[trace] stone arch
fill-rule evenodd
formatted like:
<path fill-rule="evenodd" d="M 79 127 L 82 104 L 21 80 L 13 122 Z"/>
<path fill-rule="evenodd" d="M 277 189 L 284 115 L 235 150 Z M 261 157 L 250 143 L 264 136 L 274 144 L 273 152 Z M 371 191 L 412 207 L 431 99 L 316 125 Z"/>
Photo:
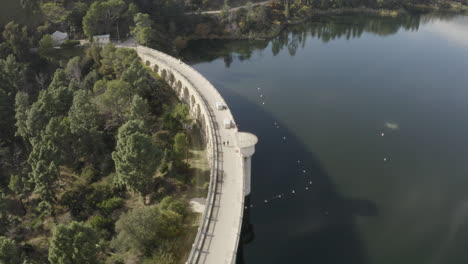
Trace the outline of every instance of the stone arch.
<path fill-rule="evenodd" d="M 146 60 L 146 63 L 145 61 L 146 66 L 150 66 L 151 64 L 152 63 L 148 60 Z"/>
<path fill-rule="evenodd" d="M 171 72 L 170 71 L 169 77 L 169 81 L 171 85 L 173 85 L 175 81 L 175 77 L 173 73 Z"/>
<path fill-rule="evenodd" d="M 182 86 L 178 87 L 177 86 L 175 90 L 177 95 L 180 96 L 182 88 Z"/>
<path fill-rule="evenodd" d="M 159 66 L 156 64 L 154 64 L 153 69 L 154 72 L 158 73 L 159 71 Z"/>
<path fill-rule="evenodd" d="M 195 106 L 195 98 L 192 94 L 190 98 L 191 99 L 190 102 L 190 107 L 193 109 Z"/>
<path fill-rule="evenodd" d="M 182 97 L 184 101 L 188 103 L 190 95 L 187 87 L 184 87 L 183 93 Z"/>
<path fill-rule="evenodd" d="M 202 133 L 206 135 L 206 134 L 205 130 L 206 126 L 205 116 L 203 115 L 201 115 L 200 118 L 200 128 Z"/>
<path fill-rule="evenodd" d="M 164 79 L 165 80 L 167 76 L 167 71 L 168 70 L 164 69 L 161 71 L 161 75 L 162 79 Z"/>
<path fill-rule="evenodd" d="M 195 119 L 196 119 L 198 120 L 200 116 L 201 112 L 201 109 L 199 104 L 196 105 L 195 114 Z"/>
<path fill-rule="evenodd" d="M 180 80 L 178 80 L 175 86 L 176 93 L 177 92 L 179 92 L 182 86 L 182 84 Z"/>

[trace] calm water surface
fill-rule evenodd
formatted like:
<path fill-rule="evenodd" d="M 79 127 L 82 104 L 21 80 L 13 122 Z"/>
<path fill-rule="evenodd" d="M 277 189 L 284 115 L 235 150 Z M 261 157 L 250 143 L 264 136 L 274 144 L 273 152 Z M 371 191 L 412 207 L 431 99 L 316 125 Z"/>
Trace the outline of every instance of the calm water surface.
<path fill-rule="evenodd" d="M 292 29 L 271 41 L 217 42 L 196 42 L 186 51 L 186 58 L 218 88 L 227 101 L 241 129 L 255 133 L 260 139 L 253 163 L 250 221 L 256 238 L 243 247 L 244 263 L 385 264 L 468 264 L 468 17 L 427 15 L 393 19 L 381 19 L 359 16 L 321 19 Z"/>

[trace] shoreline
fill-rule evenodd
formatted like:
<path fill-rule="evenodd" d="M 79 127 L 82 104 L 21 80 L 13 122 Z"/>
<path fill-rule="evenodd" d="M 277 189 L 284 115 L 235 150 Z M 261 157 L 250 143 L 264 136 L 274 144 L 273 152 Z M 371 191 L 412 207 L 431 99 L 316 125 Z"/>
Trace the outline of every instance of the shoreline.
<path fill-rule="evenodd" d="M 423 14 L 437 12 L 453 14 L 468 15 L 468 6 L 463 6 L 459 9 L 444 9 L 434 6 L 425 6 L 419 5 L 417 6 L 408 6 L 404 8 L 396 9 L 377 9 L 364 7 L 356 8 L 342 8 L 323 10 L 315 9 L 310 11 L 304 16 L 292 18 L 286 21 L 278 23 L 273 22 L 271 25 L 271 29 L 267 32 L 250 32 L 239 35 L 234 34 L 228 35 L 218 35 L 214 34 L 203 37 L 190 36 L 184 39 L 188 42 L 192 41 L 205 40 L 266 40 L 274 38 L 280 34 L 284 30 L 291 26 L 292 26 L 307 22 L 315 18 L 331 16 L 352 15 L 366 15 L 386 18 L 395 18 L 418 13 Z"/>

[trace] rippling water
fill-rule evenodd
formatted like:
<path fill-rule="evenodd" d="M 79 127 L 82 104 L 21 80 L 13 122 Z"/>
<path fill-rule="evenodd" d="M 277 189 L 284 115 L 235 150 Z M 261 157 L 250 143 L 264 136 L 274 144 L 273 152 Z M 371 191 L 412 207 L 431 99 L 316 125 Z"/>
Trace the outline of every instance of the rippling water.
<path fill-rule="evenodd" d="M 322 18 L 291 29 L 270 41 L 194 42 L 185 55 L 220 91 L 227 101 L 241 129 L 257 134 L 260 140 L 253 162 L 250 220 L 255 234 L 254 240 L 243 246 L 244 263 L 393 264 L 449 264 L 468 263 L 468 16 L 426 15 L 395 19 L 352 16 Z"/>

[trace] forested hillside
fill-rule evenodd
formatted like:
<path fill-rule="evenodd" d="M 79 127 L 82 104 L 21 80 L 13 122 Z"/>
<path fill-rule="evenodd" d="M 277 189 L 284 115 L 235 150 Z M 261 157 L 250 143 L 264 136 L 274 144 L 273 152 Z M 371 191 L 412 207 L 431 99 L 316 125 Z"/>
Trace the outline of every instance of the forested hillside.
<path fill-rule="evenodd" d="M 145 261 L 152 263 L 179 263 L 188 254 L 195 231 L 193 214 L 188 208 L 186 191 L 195 189 L 193 174 L 187 161 L 189 144 L 197 130 L 185 130 L 184 125 L 192 124 L 187 106 L 179 102 L 168 85 L 141 61 L 133 49 L 116 49 L 113 45 L 55 49 L 41 43 L 37 52 L 29 49 L 27 28 L 11 22 L 4 29 L 0 65 L 0 208 L 0 263 L 122 263 L 131 258 L 136 264 Z"/>
<path fill-rule="evenodd" d="M 41 39 L 57 30 L 68 33 L 71 39 L 92 39 L 94 35 L 109 34 L 113 40 L 123 40 L 133 36 L 138 43 L 175 54 L 187 46 L 187 41 L 194 39 L 256 39 L 276 36 L 285 25 L 299 23 L 314 16 L 352 12 L 369 13 L 373 15 L 388 16 L 403 15 L 408 12 L 426 12 L 438 10 L 453 12 L 468 12 L 468 0 L 303 0 L 270 0 L 259 6 L 243 0 L 192 0 L 188 1 L 176 0 L 107 0 L 103 1 L 85 0 L 80 1 L 64 0 L 19 0 L 6 0 L 5 7 L 1 10 L 0 25 L 4 26 L 11 21 L 15 22 L 28 37 L 23 44 L 37 47 Z M 197 11 L 219 9 L 220 13 L 209 15 L 196 15 Z M 229 8 L 243 6 L 235 11 Z"/>
<path fill-rule="evenodd" d="M 305 37 L 280 33 L 288 25 L 302 23 L 312 17 L 358 12 L 391 19 L 403 16 L 409 12 L 428 12 L 433 11 L 468 12 L 468 0 L 273 0 L 261 5 L 247 4 L 235 10 L 229 8 L 244 4 L 244 0 L 80 0 L 4 0 L 0 12 L 0 263 L 184 263 L 196 230 L 196 216 L 188 209 L 187 201 L 193 191 L 205 192 L 206 176 L 190 167 L 189 148 L 199 141 L 196 127 L 189 129 L 194 123 L 190 118 L 188 107 L 180 102 L 167 84 L 130 49 L 117 49 L 111 45 L 100 47 L 93 44 L 93 36 L 107 34 L 116 42 L 133 37 L 137 43 L 177 55 L 191 40 L 206 39 L 262 39 L 276 37 L 271 46 L 274 54 L 286 46 L 292 55 Z M 355 25 L 352 29 L 327 24 L 325 19 L 322 27 L 312 28 L 310 35 L 320 35 L 324 41 L 342 35 L 361 34 L 365 29 L 387 35 L 396 30 L 392 23 Z M 57 45 L 51 35 L 56 31 L 67 32 L 69 39 Z M 418 27 L 411 19 L 402 19 L 404 27 Z M 229 53 L 222 53 L 228 66 L 232 59 Z M 250 56 L 251 50 L 238 51 L 244 58 Z M 200 11 L 219 8 L 219 12 L 204 14 Z M 258 42 L 263 49 L 266 42 Z"/>

